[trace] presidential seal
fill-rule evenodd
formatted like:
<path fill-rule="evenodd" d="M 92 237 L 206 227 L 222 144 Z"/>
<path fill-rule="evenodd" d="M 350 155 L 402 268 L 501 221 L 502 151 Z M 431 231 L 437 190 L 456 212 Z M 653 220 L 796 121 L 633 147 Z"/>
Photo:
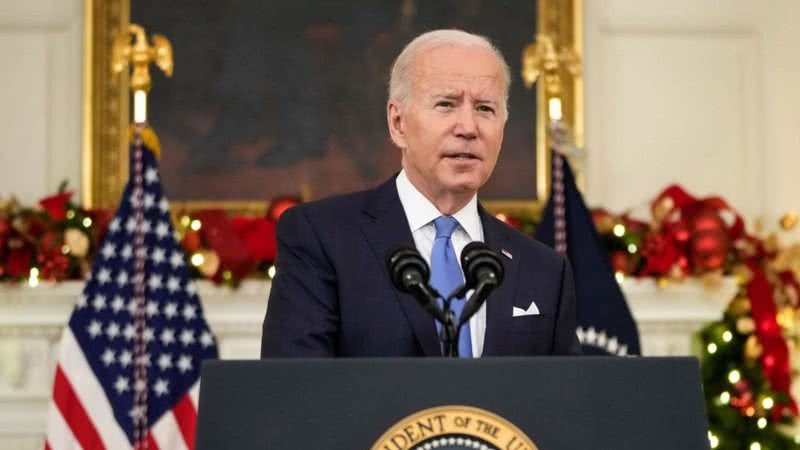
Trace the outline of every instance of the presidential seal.
<path fill-rule="evenodd" d="M 464 449 L 479 450 L 538 450 L 533 441 L 514 425 L 501 417 L 482 409 L 472 407 L 455 405 L 437 407 L 420 411 L 401 420 L 384 433 L 371 448 L 371 450 L 458 450 Z"/>

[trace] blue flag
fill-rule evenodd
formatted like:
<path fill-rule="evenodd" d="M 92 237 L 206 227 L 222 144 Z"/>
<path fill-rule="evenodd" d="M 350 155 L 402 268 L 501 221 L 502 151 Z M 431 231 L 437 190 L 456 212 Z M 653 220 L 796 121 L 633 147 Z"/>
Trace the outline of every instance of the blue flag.
<path fill-rule="evenodd" d="M 536 232 L 536 239 L 561 251 L 565 251 L 573 269 L 577 301 L 577 332 L 584 354 L 607 355 L 640 355 L 640 350 L 638 331 L 621 289 L 615 278 L 608 256 L 602 245 L 593 223 L 592 217 L 576 185 L 572 171 L 565 157 L 558 152 L 553 151 L 551 194 Z"/>

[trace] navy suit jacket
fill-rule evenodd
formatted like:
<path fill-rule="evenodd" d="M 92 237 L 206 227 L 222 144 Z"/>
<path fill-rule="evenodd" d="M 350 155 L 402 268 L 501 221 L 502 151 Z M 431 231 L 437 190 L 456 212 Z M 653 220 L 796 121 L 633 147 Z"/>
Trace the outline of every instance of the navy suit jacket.
<path fill-rule="evenodd" d="M 402 293 L 393 287 L 385 262 L 387 253 L 402 245 L 415 248 L 410 228 L 399 198 L 394 177 L 377 188 L 295 206 L 283 213 L 277 226 L 277 246 L 276 274 L 273 280 L 263 330 L 261 357 L 307 357 L 442 356 L 434 320 L 411 295 Z M 513 258 L 501 257 L 505 270 L 504 283 L 488 297 L 483 356 L 520 355 L 580 354 L 580 347 L 576 336 L 575 295 L 570 266 L 565 258 L 546 246 L 514 230 L 479 207 L 485 243 L 497 251 L 504 250 Z M 527 309 L 533 300 L 539 308 L 539 315 L 512 317 L 512 307 Z"/>

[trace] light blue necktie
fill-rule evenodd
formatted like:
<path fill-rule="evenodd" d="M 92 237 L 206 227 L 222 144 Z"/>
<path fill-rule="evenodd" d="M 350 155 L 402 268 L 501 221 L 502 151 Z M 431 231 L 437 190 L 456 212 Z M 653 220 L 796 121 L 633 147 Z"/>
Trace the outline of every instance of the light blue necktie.
<path fill-rule="evenodd" d="M 452 233 L 459 224 L 457 220 L 450 216 L 441 216 L 434 220 L 436 231 L 436 236 L 433 244 L 431 260 L 431 285 L 445 298 L 463 283 L 463 276 L 451 240 Z M 462 327 L 458 343 L 459 358 L 472 358 L 472 352 L 470 330 L 468 322 Z M 464 307 L 465 298 L 451 300 L 451 308 L 455 314 L 457 321 Z M 436 322 L 437 331 L 441 334 L 441 324 Z"/>

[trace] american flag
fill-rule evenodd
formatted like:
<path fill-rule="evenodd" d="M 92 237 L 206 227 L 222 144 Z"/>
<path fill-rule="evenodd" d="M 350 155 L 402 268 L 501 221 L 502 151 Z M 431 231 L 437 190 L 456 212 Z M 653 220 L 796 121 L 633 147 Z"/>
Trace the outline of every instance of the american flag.
<path fill-rule="evenodd" d="M 193 449 L 194 441 L 201 360 L 217 357 L 217 345 L 202 312 L 201 304 L 185 263 L 185 257 L 173 230 L 168 202 L 163 192 L 154 155 L 142 142 L 139 128 L 131 148 L 130 177 L 118 209 L 100 246 L 88 281 L 63 332 L 55 375 L 53 398 L 49 406 L 45 449 Z"/>

